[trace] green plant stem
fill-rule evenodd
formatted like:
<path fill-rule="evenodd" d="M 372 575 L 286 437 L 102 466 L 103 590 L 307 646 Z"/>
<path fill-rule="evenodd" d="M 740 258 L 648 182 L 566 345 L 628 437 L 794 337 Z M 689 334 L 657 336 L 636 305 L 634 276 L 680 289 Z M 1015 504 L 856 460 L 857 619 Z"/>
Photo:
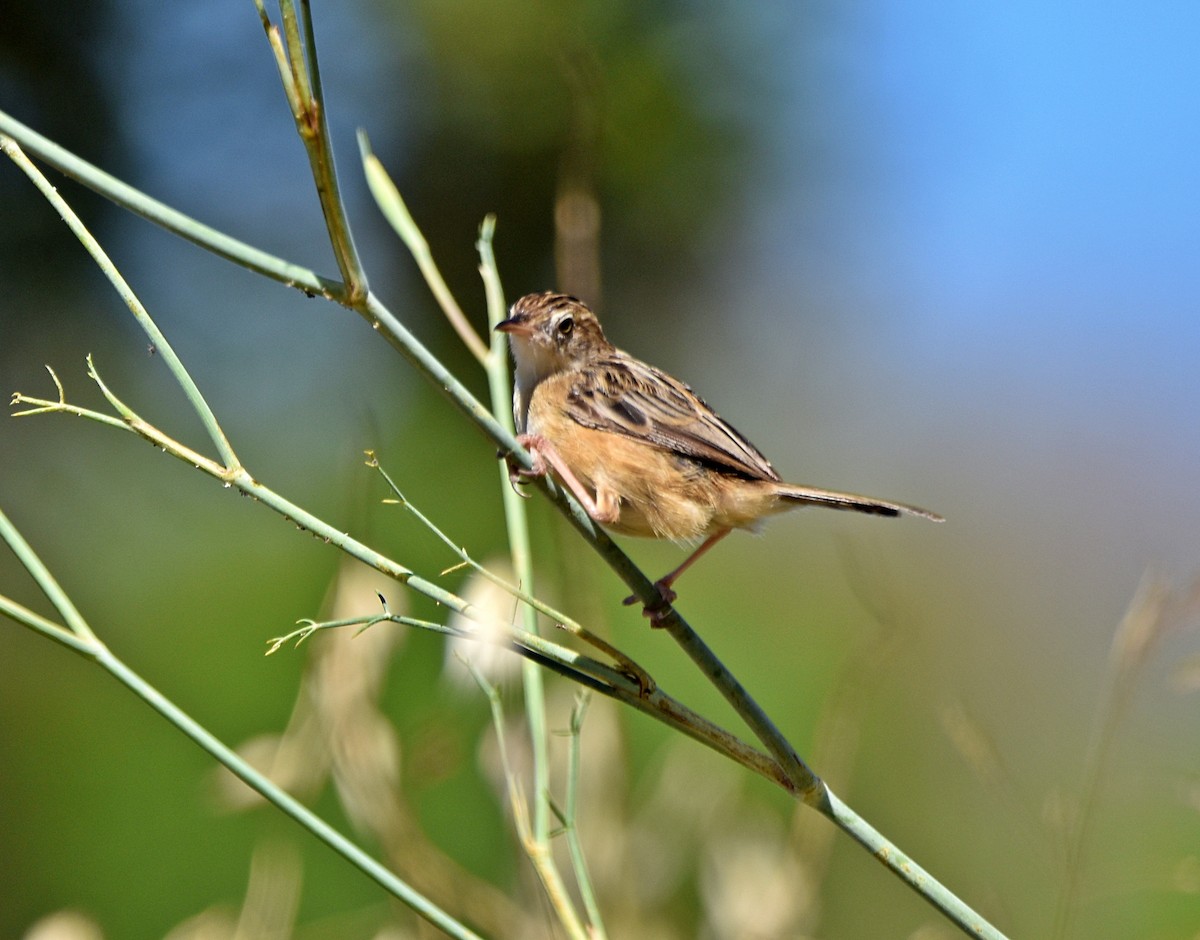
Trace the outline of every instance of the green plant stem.
<path fill-rule="evenodd" d="M 587 690 L 580 693 L 571 715 L 566 794 L 566 802 L 563 821 L 564 831 L 581 898 L 596 940 L 603 940 L 606 934 L 578 829 L 577 820 L 578 793 L 582 759 L 582 744 L 581 731 L 589 699 Z"/>
<path fill-rule="evenodd" d="M 500 346 L 500 356 L 504 356 L 503 344 L 493 340 L 491 349 L 472 327 L 442 276 L 426 240 L 413 219 L 398 189 L 372 150 L 366 132 L 359 129 L 358 142 L 366 180 L 373 197 L 385 218 L 409 250 L 432 294 L 455 331 L 480 364 L 486 368 Z M 503 310 L 503 293 L 493 296 L 491 287 L 500 288 L 494 262 L 485 259 L 480 267 L 488 294 L 489 311 L 496 303 Z M 494 220 L 483 223 L 494 229 Z M 487 250 L 490 256 L 490 233 Z"/>
<path fill-rule="evenodd" d="M 289 60 L 288 52 L 285 48 L 280 30 L 273 24 L 262 0 L 254 0 L 256 9 L 259 14 L 260 21 L 272 50 L 280 76 L 281 83 L 293 118 L 302 113 L 303 107 L 300 91 L 297 86 L 295 72 Z"/>
<path fill-rule="evenodd" d="M 100 641 L 57 581 L 5 513 L 0 508 L 0 537 L 7 543 L 22 565 L 30 574 L 39 588 L 61 616 L 66 626 L 60 626 L 5 597 L 4 614 L 78 652 L 86 652 L 99 645 Z"/>
<path fill-rule="evenodd" d="M 0 534 L 69 626 L 61 627 L 5 598 L 0 598 L 0 611 L 96 663 L 241 780 L 396 897 L 451 936 L 465 940 L 478 940 L 478 936 L 397 877 L 246 762 L 114 655 L 92 630 L 70 599 L 6 515 L 0 509 Z"/>
<path fill-rule="evenodd" d="M 86 655 L 90 650 L 92 642 L 80 638 L 68 630 L 5 596 L 0 595 L 0 613 L 14 621 L 25 625 L 45 637 L 78 653 Z"/>
<path fill-rule="evenodd" d="M 647 695 L 635 688 L 626 676 L 605 665 L 536 635 L 513 628 L 508 632 L 498 629 L 489 629 L 481 633 L 467 632 L 448 625 L 392 614 L 348 618 L 320 623 L 309 622 L 287 635 L 270 639 L 269 655 L 286 643 L 303 641 L 317 631 L 355 626 L 367 628 L 387 620 L 446 635 L 501 646 L 584 687 L 627 705 L 706 746 L 777 785 L 786 788 L 787 782 L 782 770 L 770 755 L 756 749 L 658 689 Z M 461 602 L 468 618 L 473 609 Z M 507 626 L 490 621 L 488 628 Z"/>
<path fill-rule="evenodd" d="M 762 709 L 699 636 L 676 612 L 672 611 L 659 623 L 685 651 L 705 676 L 720 692 L 772 754 L 783 769 L 789 780 L 789 789 L 806 802 L 815 805 L 820 801 L 823 784 L 793 749 L 791 745 Z"/>
<path fill-rule="evenodd" d="M 511 583 L 475 560 L 461 545 L 455 542 L 405 496 L 372 452 L 368 452 L 368 466 L 375 467 L 395 496 L 395 500 L 425 526 L 455 555 L 467 566 L 520 602 L 552 620 L 562 629 L 573 634 L 613 659 L 620 666 L 623 673 L 636 680 L 644 695 L 655 688 L 656 683 L 643 667 L 618 649 L 559 610 L 550 606 L 517 585 Z M 44 409 L 34 409 L 21 414 L 30 414 Z M 536 618 L 529 618 L 530 623 L 536 625 Z"/>
<path fill-rule="evenodd" d="M 547 897 L 565 931 L 572 940 L 588 940 L 588 935 L 570 898 L 554 860 L 549 840 L 536 837 L 530 827 L 526 802 L 508 756 L 502 703 L 496 688 L 483 675 L 474 664 L 468 661 L 466 665 L 488 700 L 509 796 L 512 815 L 522 844 L 542 883 Z M 545 794 L 535 795 L 535 802 L 547 802 Z"/>
<path fill-rule="evenodd" d="M 479 940 L 478 935 L 452 917 L 403 881 L 306 807 L 257 771 L 154 688 L 104 647 L 94 659 L 120 682 L 242 781 L 405 904 L 451 936 L 465 940 Z"/>
<path fill-rule="evenodd" d="M 300 28 L 295 3 L 290 0 L 279 0 L 279 4 L 283 29 L 282 33 L 287 56 L 287 64 L 293 76 L 299 98 L 303 106 L 310 106 L 314 99 L 314 85 L 308 69 L 309 59 L 300 37 Z M 314 130 L 310 124 L 306 124 L 301 130 L 302 135 L 312 136 Z M 297 117 L 304 118 L 303 112 Z"/>
<path fill-rule="evenodd" d="M 312 295 L 320 295 L 332 300 L 340 298 L 344 290 L 341 282 L 321 276 L 303 266 L 294 264 L 225 234 L 145 194 L 62 147 L 0 110 L 0 132 L 15 139 L 25 151 L 117 205 L 235 264 Z"/>
<path fill-rule="evenodd" d="M 273 51 L 299 136 L 305 147 L 332 248 L 345 286 L 343 298 L 346 305 L 355 306 L 368 292 L 367 278 L 355 245 L 337 178 L 334 153 L 329 135 L 309 3 L 302 0 L 298 9 L 294 0 L 279 0 L 283 25 L 282 40 L 277 28 L 271 23 L 261 0 L 256 0 L 256 6 Z"/>
<path fill-rule="evenodd" d="M 44 176 L 30 161 L 11 138 L 0 136 L 0 147 L 30 179 L 64 221 L 92 258 L 126 305 L 185 395 L 224 462 L 228 466 L 237 466 L 239 461 L 203 395 L 170 344 L 101 246 L 86 228 L 70 206 Z"/>
<path fill-rule="evenodd" d="M 812 805 L 863 846 L 883 865 L 928 902 L 936 907 L 966 934 L 991 940 L 1006 940 L 1003 934 L 852 810 L 822 783 L 819 793 L 819 800 Z"/>
<path fill-rule="evenodd" d="M 488 321 L 493 343 L 485 365 L 493 411 L 505 432 L 512 436 L 511 390 L 506 367 L 506 350 L 503 336 L 491 330 L 504 316 L 505 307 L 502 290 L 492 251 L 493 218 L 481 225 L 478 249 L 481 260 L 480 268 L 488 300 Z M 532 836 L 549 855 L 550 817 L 548 804 L 550 764 L 544 685 L 541 671 L 527 659 L 523 664 L 522 678 L 533 759 L 534 795 Z M 510 556 L 519 585 L 531 596 L 535 591 L 526 505 L 507 479 L 507 464 L 499 461 L 500 489 L 505 517 Z M 538 634 L 538 612 L 528 603 L 521 606 L 522 625 L 527 632 Z"/>

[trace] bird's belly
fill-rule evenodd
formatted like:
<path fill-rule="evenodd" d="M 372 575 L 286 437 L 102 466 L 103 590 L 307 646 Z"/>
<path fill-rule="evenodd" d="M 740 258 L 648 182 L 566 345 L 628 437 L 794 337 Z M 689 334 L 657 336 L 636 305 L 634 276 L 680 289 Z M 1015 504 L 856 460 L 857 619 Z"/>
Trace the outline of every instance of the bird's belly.
<path fill-rule="evenodd" d="M 605 523 L 615 533 L 639 537 L 664 538 L 682 542 L 698 540 L 724 527 L 714 521 L 715 505 L 711 482 L 696 464 L 656 445 L 642 442 L 624 435 L 576 426 L 565 445 L 556 445 L 572 470 L 600 505 L 615 496 L 619 514 L 615 522 Z M 588 438 L 585 446 L 575 446 L 584 435 Z M 564 450 L 578 458 L 573 462 Z"/>

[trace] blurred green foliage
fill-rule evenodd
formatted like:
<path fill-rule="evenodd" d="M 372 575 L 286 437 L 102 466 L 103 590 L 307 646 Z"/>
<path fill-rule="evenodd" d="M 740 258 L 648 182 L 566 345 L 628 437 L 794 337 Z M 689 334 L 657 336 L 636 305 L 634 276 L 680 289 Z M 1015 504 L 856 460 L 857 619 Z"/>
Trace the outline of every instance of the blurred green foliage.
<path fill-rule="evenodd" d="M 398 77 L 400 97 L 407 105 L 401 181 L 415 215 L 446 262 L 450 284 L 463 290 L 475 289 L 473 260 L 458 249 L 462 239 L 488 211 L 501 219 L 503 276 L 519 294 L 554 280 L 549 264 L 554 200 L 562 190 L 577 187 L 596 195 L 603 210 L 603 248 L 612 270 L 631 280 L 663 278 L 667 284 L 686 275 L 691 254 L 706 241 L 745 191 L 761 121 L 762 74 L 745 54 L 748 37 L 736 10 L 711 4 L 686 9 L 670 3 L 542 2 L 524 0 L 507 4 L 425 2 L 381 8 L 420 51 L 406 59 Z"/>
<path fill-rule="evenodd" d="M 992 456 L 1001 429 L 955 399 L 954 372 L 938 373 L 938 418 L 904 413 L 902 366 L 883 361 L 911 320 L 863 337 L 871 317 L 846 303 L 693 305 L 721 240 L 762 193 L 783 71 L 822 47 L 823 30 L 802 31 L 814 44 L 769 49 L 770 19 L 731 5 L 591 2 L 416 2 L 318 10 L 320 50 L 334 118 L 365 123 L 463 303 L 480 296 L 472 243 L 483 214 L 498 214 L 500 268 L 510 295 L 555 284 L 555 205 L 566 188 L 592 194 L 598 207 L 604 294 L 644 299 L 604 313 L 614 335 L 680 337 L 663 355 L 691 349 L 759 427 L 745 429 L 764 446 L 803 446 L 818 466 L 830 451 L 824 430 L 880 412 L 881 435 L 865 443 L 834 437 L 854 472 L 870 475 L 884 452 L 910 471 L 952 521 L 936 538 L 907 529 L 853 529 L 841 544 L 810 518 L 727 544 L 686 582 L 686 611 L 833 786 L 906 850 L 1017 936 L 1045 933 L 1063 881 L 1062 841 L 1080 786 L 1091 720 L 1105 694 L 1105 655 L 1120 609 L 1079 573 L 1092 563 L 1082 526 L 1097 504 L 1080 472 L 1045 504 L 1030 499 L 1029 467 L 1064 459 L 1060 440 Z M 262 659 L 266 640 L 323 611 L 340 565 L 328 548 L 132 438 L 53 418 L 0 422 L 0 500 L 107 642 L 168 695 L 231 744 L 282 732 L 324 641 Z M 359 875 L 262 808 L 233 813 L 218 799 L 209 761 L 108 680 L 63 650 L 3 624 L 0 642 L 0 936 L 20 936 L 36 918 L 66 906 L 88 912 L 112 938 L 160 937 L 210 905 L 236 912 L 259 844 L 294 843 L 303 863 L 297 937 L 372 936 L 382 924 L 405 920 Z M 254 474 L 419 571 L 435 575 L 454 560 L 407 516 L 379 505 L 383 490 L 359 458 L 372 447 L 416 503 L 481 559 L 503 549 L 494 453 L 350 315 L 205 259 L 63 183 L 198 376 Z M 251 5 L 240 0 L 160 14 L 148 6 L 90 3 L 66 18 L 9 0 L 0 37 L 0 103 L 22 119 L 136 185 L 298 261 L 329 267 L 319 217 Z M 949 928 L 852 845 L 797 817 L 785 796 L 723 768 L 715 756 L 597 701 L 588 719 L 584 831 L 616 936 L 734 936 L 711 907 L 745 877 L 784 894 L 774 935 L 941 936 Z M 1075 936 L 1191 936 L 1195 929 L 1195 794 L 1190 711 L 1154 660 L 1142 680 L 1153 695 L 1114 730 L 1114 774 L 1099 802 Z M 42 362 L 54 363 L 73 398 L 95 402 L 80 365 L 89 351 L 118 393 L 193 444 L 195 429 L 125 314 L 57 222 L 10 167 L 0 167 L 0 375 L 4 389 L 48 393 Z M 396 731 L 404 807 L 470 881 L 487 879 L 535 911 L 537 892 L 490 776 L 494 748 L 483 697 L 447 685 L 441 641 L 415 633 L 389 647 L 379 707 Z M 618 603 L 621 592 L 535 499 L 535 544 L 544 594 L 570 597 L 676 695 L 727 722 L 725 707 L 663 638 Z M 430 346 L 483 386 L 367 201 L 351 211 L 374 284 Z M 791 120 L 835 141 L 822 108 L 840 89 L 822 87 Z M 0 558 L 0 590 L 32 605 L 38 598 L 8 556 Z M 328 778 L 311 798 L 341 829 L 354 827 Z M 832 365 L 801 321 L 852 335 Z M 633 546 L 649 571 L 667 570 L 679 557 L 675 546 Z M 359 177 L 348 132 L 337 139 L 349 190 Z M 838 384 L 836 408 L 808 404 L 823 382 Z M 826 183 L 790 151 L 785 157 L 812 190 Z M 829 295 L 884 275 L 855 268 Z M 736 271 L 739 298 L 753 293 L 754 267 Z M 813 407 L 813 420 L 783 425 L 778 414 Z M 1119 598 L 1131 593 L 1136 573 L 1107 586 Z M 565 727 L 570 695 L 561 695 L 552 720 Z M 438 618 L 432 604 L 411 600 L 414 615 Z M 786 356 L 784 374 L 759 359 Z"/>

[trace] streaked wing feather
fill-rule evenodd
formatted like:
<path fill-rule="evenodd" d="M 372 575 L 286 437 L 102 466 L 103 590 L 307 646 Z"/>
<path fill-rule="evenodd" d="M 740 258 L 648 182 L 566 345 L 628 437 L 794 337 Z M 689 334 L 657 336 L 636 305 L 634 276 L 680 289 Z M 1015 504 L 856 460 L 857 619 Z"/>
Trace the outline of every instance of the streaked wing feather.
<path fill-rule="evenodd" d="M 569 415 L 581 425 L 651 442 L 681 455 L 720 467 L 751 479 L 779 481 L 780 477 L 765 457 L 735 429 L 723 420 L 684 384 L 665 373 L 616 350 L 579 371 L 568 394 L 567 406 Z"/>

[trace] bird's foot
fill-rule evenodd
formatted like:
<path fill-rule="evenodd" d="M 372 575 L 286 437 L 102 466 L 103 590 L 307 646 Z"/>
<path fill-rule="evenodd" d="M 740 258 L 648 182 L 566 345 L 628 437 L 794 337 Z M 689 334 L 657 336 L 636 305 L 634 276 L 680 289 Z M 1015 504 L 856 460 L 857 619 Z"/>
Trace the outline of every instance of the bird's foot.
<path fill-rule="evenodd" d="M 677 597 L 677 593 L 670 587 L 670 582 L 665 579 L 661 579 L 653 584 L 661 600 L 648 604 L 643 604 L 643 615 L 649 619 L 652 628 L 660 628 L 663 620 L 668 614 L 671 606 Z M 624 605 L 631 606 L 639 602 L 640 598 L 636 595 L 630 595 L 623 600 Z"/>

